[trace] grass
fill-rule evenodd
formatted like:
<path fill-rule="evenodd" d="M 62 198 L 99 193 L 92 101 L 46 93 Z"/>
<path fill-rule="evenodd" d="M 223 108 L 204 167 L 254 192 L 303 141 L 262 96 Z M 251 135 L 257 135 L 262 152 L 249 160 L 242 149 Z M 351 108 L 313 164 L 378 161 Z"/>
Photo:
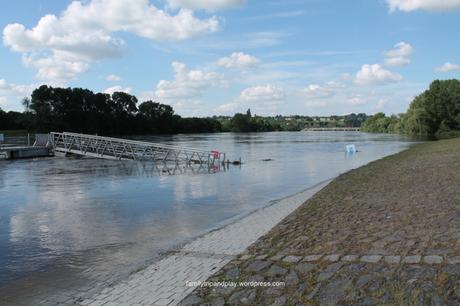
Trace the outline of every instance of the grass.
<path fill-rule="evenodd" d="M 438 138 L 441 139 L 458 138 L 460 137 L 460 131 L 449 131 L 445 132 L 442 132 L 437 135 Z"/>

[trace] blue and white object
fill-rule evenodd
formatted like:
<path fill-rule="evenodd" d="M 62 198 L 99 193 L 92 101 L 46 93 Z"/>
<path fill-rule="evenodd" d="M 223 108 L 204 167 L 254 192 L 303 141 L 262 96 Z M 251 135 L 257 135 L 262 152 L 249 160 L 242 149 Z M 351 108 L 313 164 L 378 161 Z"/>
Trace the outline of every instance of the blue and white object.
<path fill-rule="evenodd" d="M 357 152 L 356 148 L 354 144 L 350 144 L 346 145 L 346 153 L 349 154 L 353 154 Z"/>

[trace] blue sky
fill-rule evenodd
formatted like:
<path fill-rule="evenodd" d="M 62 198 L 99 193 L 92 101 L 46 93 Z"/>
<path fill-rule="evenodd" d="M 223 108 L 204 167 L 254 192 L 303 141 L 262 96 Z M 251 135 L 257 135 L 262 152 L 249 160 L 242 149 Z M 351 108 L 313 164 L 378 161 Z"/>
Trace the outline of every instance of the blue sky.
<path fill-rule="evenodd" d="M 102 92 L 125 91 L 135 95 L 142 101 L 149 99 L 172 105 L 181 116 L 229 115 L 251 108 L 253 113 L 263 115 L 283 114 L 326 115 L 356 112 L 374 113 L 380 111 L 391 113 L 403 112 L 414 96 L 424 90 L 433 79 L 460 78 L 460 45 L 457 32 L 460 27 L 460 0 L 437 1 L 433 0 L 269 0 L 265 1 L 237 0 L 99 0 L 75 1 L 52 0 L 34 1 L 17 0 L 3 3 L 0 18 L 3 44 L 0 48 L 0 107 L 5 110 L 22 110 L 21 99 L 39 85 L 83 87 Z"/>

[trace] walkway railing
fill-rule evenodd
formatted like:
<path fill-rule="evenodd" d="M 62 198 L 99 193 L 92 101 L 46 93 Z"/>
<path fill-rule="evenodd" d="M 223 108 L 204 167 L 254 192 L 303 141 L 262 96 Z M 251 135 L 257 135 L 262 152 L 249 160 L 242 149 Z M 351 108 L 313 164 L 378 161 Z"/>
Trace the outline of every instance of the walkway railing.
<path fill-rule="evenodd" d="M 225 154 L 217 151 L 207 151 L 162 144 L 124 139 L 91 135 L 66 132 L 51 132 L 51 139 L 52 145 L 55 152 L 70 153 L 78 155 L 109 159 L 147 161 L 183 163 L 190 164 L 219 164 L 225 161 Z"/>

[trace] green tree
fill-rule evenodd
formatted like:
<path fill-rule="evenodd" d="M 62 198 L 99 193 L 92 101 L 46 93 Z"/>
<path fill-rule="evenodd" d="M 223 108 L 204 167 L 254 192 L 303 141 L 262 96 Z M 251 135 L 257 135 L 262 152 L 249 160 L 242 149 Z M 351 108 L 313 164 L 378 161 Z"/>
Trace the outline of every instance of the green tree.
<path fill-rule="evenodd" d="M 173 133 L 177 128 L 177 123 L 179 119 L 179 116 L 175 115 L 172 107 L 168 105 L 158 103 L 158 102 L 149 101 L 145 101 L 139 105 L 139 110 L 138 115 L 143 122 L 142 127 L 148 131 L 154 133 Z"/>
<path fill-rule="evenodd" d="M 250 132 L 252 131 L 252 127 L 250 117 L 249 118 L 247 114 L 245 115 L 240 113 L 236 113 L 230 121 L 231 131 L 234 132 Z"/>
<path fill-rule="evenodd" d="M 54 129 L 55 123 L 53 113 L 52 97 L 54 93 L 53 92 L 52 88 L 45 85 L 43 85 L 33 91 L 31 98 L 31 102 L 30 107 L 31 111 L 35 114 L 36 118 L 36 130 L 39 132 L 48 132 Z"/>
<path fill-rule="evenodd" d="M 445 80 L 443 81 L 437 80 L 432 82 L 428 90 L 427 90 L 413 100 L 407 112 L 406 132 L 413 134 L 426 135 L 432 135 L 451 130 L 460 130 L 460 124 L 459 120 L 460 110 L 460 81 L 456 80 Z"/>
<path fill-rule="evenodd" d="M 379 113 L 367 119 L 363 125 L 363 130 L 371 132 L 396 132 L 423 136 L 432 135 L 439 135 L 453 131 L 460 131 L 460 80 L 437 80 L 432 82 L 429 88 L 421 94 L 415 97 L 406 113 L 396 116 L 386 117 L 383 113 Z"/>

